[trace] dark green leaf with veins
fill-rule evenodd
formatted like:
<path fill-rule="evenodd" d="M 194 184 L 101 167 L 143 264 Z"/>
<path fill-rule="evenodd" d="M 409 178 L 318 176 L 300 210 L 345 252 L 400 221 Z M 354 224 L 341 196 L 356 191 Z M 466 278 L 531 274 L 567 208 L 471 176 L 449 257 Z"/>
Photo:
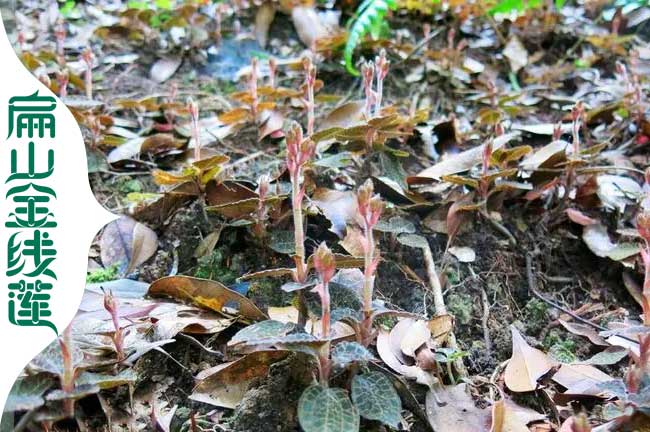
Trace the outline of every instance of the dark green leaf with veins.
<path fill-rule="evenodd" d="M 351 308 L 342 307 L 336 309 L 331 312 L 331 322 L 342 321 L 346 321 L 360 322 L 362 318 L 361 313 Z"/>
<path fill-rule="evenodd" d="M 373 360 L 375 358 L 370 351 L 360 344 L 355 342 L 341 342 L 334 347 L 331 354 L 333 363 L 344 366 L 353 362 L 365 362 Z"/>
<path fill-rule="evenodd" d="M 36 375 L 17 379 L 11 389 L 4 407 L 4 412 L 29 411 L 43 406 L 45 402 L 42 395 L 54 384 L 54 380 L 49 377 L 45 377 L 41 375 Z"/>
<path fill-rule="evenodd" d="M 298 416 L 300 424 L 304 432 L 358 432 L 360 421 L 359 415 L 345 391 L 339 388 L 329 388 L 318 385 L 312 385 L 303 392 L 299 401 L 298 410 Z"/>
<path fill-rule="evenodd" d="M 352 388 L 351 397 L 361 416 L 371 420 L 376 420 L 393 427 L 397 427 L 401 419 L 401 401 L 397 392 L 388 378 L 382 372 L 371 372 L 369 373 L 355 376 L 352 382 Z"/>
<path fill-rule="evenodd" d="M 291 331 L 295 326 L 291 323 L 285 323 L 273 320 L 267 320 L 249 326 L 241 330 L 233 336 L 230 342 L 230 345 L 241 343 L 250 343 L 263 341 L 284 336 Z"/>

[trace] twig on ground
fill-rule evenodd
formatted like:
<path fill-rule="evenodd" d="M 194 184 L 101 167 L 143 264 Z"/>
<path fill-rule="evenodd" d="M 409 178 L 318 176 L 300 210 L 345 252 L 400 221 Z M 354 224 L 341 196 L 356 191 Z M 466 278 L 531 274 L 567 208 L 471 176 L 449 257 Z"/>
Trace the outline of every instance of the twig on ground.
<path fill-rule="evenodd" d="M 447 314 L 447 309 L 445 303 L 441 284 L 437 273 L 435 264 L 430 246 L 427 244 L 423 249 L 425 266 L 432 291 L 435 311 L 436 315 L 442 315 Z M 468 372 L 461 358 L 454 361 L 454 365 L 461 378 L 468 377 Z M 455 350 L 458 350 L 458 344 L 454 332 L 451 331 L 448 338 L 448 343 L 449 347 Z"/>
<path fill-rule="evenodd" d="M 199 341 L 193 337 L 187 334 L 179 333 L 177 336 L 187 341 L 191 344 L 199 348 L 203 351 L 211 355 L 215 356 L 219 359 L 223 359 L 224 356 L 222 352 L 208 348 Z"/>

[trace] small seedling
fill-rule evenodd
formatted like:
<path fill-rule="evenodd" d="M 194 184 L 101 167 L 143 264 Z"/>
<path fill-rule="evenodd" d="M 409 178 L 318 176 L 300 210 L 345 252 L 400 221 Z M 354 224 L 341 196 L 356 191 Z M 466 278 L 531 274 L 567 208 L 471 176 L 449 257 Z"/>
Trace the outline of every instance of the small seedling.
<path fill-rule="evenodd" d="M 56 52 L 58 59 L 59 64 L 63 64 L 65 62 L 64 53 L 64 45 L 67 32 L 66 33 L 65 22 L 61 19 L 57 21 L 57 24 L 54 31 L 56 42 Z"/>
<path fill-rule="evenodd" d="M 63 98 L 67 96 L 67 87 L 69 83 L 69 73 L 67 69 L 63 69 L 56 74 L 57 83 L 59 92 L 59 97 Z"/>
<path fill-rule="evenodd" d="M 269 87 L 275 90 L 276 86 L 277 66 L 277 62 L 274 57 L 270 57 L 269 60 Z"/>
<path fill-rule="evenodd" d="M 310 137 L 314 134 L 315 114 L 315 105 L 314 96 L 316 81 L 316 68 L 313 64 L 310 58 L 307 57 L 303 59 L 303 65 L 305 72 L 305 81 L 304 85 L 306 96 L 303 102 L 306 106 L 308 119 L 307 124 L 307 136 Z"/>
<path fill-rule="evenodd" d="M 111 291 L 104 291 L 103 304 L 105 309 L 110 315 L 114 327 L 114 331 L 111 337 L 114 344 L 118 362 L 125 360 L 124 342 L 125 333 L 120 324 L 118 305 L 118 303 Z"/>
<path fill-rule="evenodd" d="M 388 74 L 389 66 L 389 62 L 386 56 L 386 52 L 383 48 L 380 52 L 379 56 L 377 56 L 375 60 L 376 78 L 377 80 L 375 96 L 375 109 L 374 116 L 381 116 L 381 107 L 383 96 L 383 83 L 385 79 Z"/>
<path fill-rule="evenodd" d="M 86 66 L 85 73 L 85 84 L 86 96 L 89 100 L 93 98 L 93 84 L 92 71 L 94 59 L 94 55 L 90 46 L 87 46 L 82 52 L 81 57 Z"/>
<path fill-rule="evenodd" d="M 191 132 L 192 138 L 194 142 L 194 161 L 196 162 L 200 161 L 201 157 L 201 141 L 199 119 L 199 109 L 198 105 L 192 98 L 188 98 L 187 103 L 187 109 L 190 115 L 191 121 Z"/>
<path fill-rule="evenodd" d="M 256 57 L 251 58 L 251 73 L 249 79 L 248 86 L 252 101 L 251 104 L 251 112 L 254 119 L 256 119 L 259 112 L 259 108 L 258 106 L 259 102 L 258 91 L 258 61 Z"/>

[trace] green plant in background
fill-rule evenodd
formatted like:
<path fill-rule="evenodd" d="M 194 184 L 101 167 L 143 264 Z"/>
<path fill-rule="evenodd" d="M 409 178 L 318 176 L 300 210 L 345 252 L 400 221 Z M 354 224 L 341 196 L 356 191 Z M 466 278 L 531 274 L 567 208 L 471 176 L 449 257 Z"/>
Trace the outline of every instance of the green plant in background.
<path fill-rule="evenodd" d="M 522 12 L 542 6 L 545 2 L 542 0 L 500 0 L 489 12 L 492 14 L 501 13 Z M 562 8 L 567 0 L 554 0 L 554 4 L 558 10 Z"/>
<path fill-rule="evenodd" d="M 358 76 L 359 73 L 353 64 L 352 58 L 354 50 L 366 35 L 370 33 L 373 37 L 377 37 L 383 23 L 388 10 L 396 10 L 398 6 L 397 0 L 364 0 L 359 6 L 355 14 L 355 17 L 349 26 L 349 33 L 347 42 L 344 51 L 344 57 L 346 68 L 353 75 Z"/>
<path fill-rule="evenodd" d="M 349 33 L 344 52 L 345 65 L 348 72 L 355 76 L 359 76 L 359 72 L 353 64 L 353 53 L 356 48 L 369 33 L 375 39 L 379 38 L 381 30 L 386 24 L 385 19 L 389 10 L 396 10 L 400 8 L 417 10 L 424 3 L 432 6 L 440 3 L 440 0 L 428 0 L 416 1 L 412 4 L 398 0 L 364 0 L 358 6 L 354 16 L 348 24 Z M 490 14 L 518 12 L 519 13 L 542 6 L 544 4 L 543 0 L 501 0 L 489 10 Z M 554 4 L 559 11 L 564 5 L 566 0 L 554 0 Z M 623 0 L 629 2 L 644 2 L 648 0 Z"/>
<path fill-rule="evenodd" d="M 99 283 L 106 282 L 117 279 L 119 275 L 117 265 L 113 265 L 106 268 L 97 269 L 90 272 L 86 275 L 86 283 Z"/>

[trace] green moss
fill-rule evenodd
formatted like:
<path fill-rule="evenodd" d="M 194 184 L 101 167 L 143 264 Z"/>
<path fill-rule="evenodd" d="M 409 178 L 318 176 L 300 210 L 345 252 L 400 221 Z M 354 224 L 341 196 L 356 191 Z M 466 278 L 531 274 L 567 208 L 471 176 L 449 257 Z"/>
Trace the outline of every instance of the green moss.
<path fill-rule="evenodd" d="M 554 329 L 544 338 L 543 345 L 545 349 L 551 357 L 558 361 L 569 363 L 576 361 L 577 359 L 576 353 L 577 349 L 577 345 L 574 339 L 567 336 L 556 329 Z"/>
<path fill-rule="evenodd" d="M 235 282 L 240 275 L 231 268 L 236 268 L 235 263 L 237 262 L 236 255 L 233 257 L 229 267 L 227 264 L 224 253 L 222 249 L 216 249 L 209 255 L 198 259 L 197 266 L 194 275 L 195 277 L 207 279 L 216 280 L 226 285 L 229 285 Z"/>
<path fill-rule="evenodd" d="M 135 193 L 139 193 L 143 191 L 143 186 L 141 182 L 128 176 L 118 178 L 117 183 L 117 190 L 123 194 Z"/>
<path fill-rule="evenodd" d="M 86 277 L 86 283 L 100 283 L 109 281 L 114 280 L 118 278 L 118 271 L 117 264 L 109 267 L 95 270 L 88 273 Z"/>
<path fill-rule="evenodd" d="M 449 310 L 454 316 L 458 324 L 469 324 L 472 319 L 474 301 L 469 295 L 450 294 L 447 298 L 447 306 Z"/>
<path fill-rule="evenodd" d="M 540 300 L 533 298 L 526 305 L 524 309 L 524 315 L 526 319 L 526 331 L 532 334 L 539 333 L 548 323 L 548 308 L 547 304 Z"/>

